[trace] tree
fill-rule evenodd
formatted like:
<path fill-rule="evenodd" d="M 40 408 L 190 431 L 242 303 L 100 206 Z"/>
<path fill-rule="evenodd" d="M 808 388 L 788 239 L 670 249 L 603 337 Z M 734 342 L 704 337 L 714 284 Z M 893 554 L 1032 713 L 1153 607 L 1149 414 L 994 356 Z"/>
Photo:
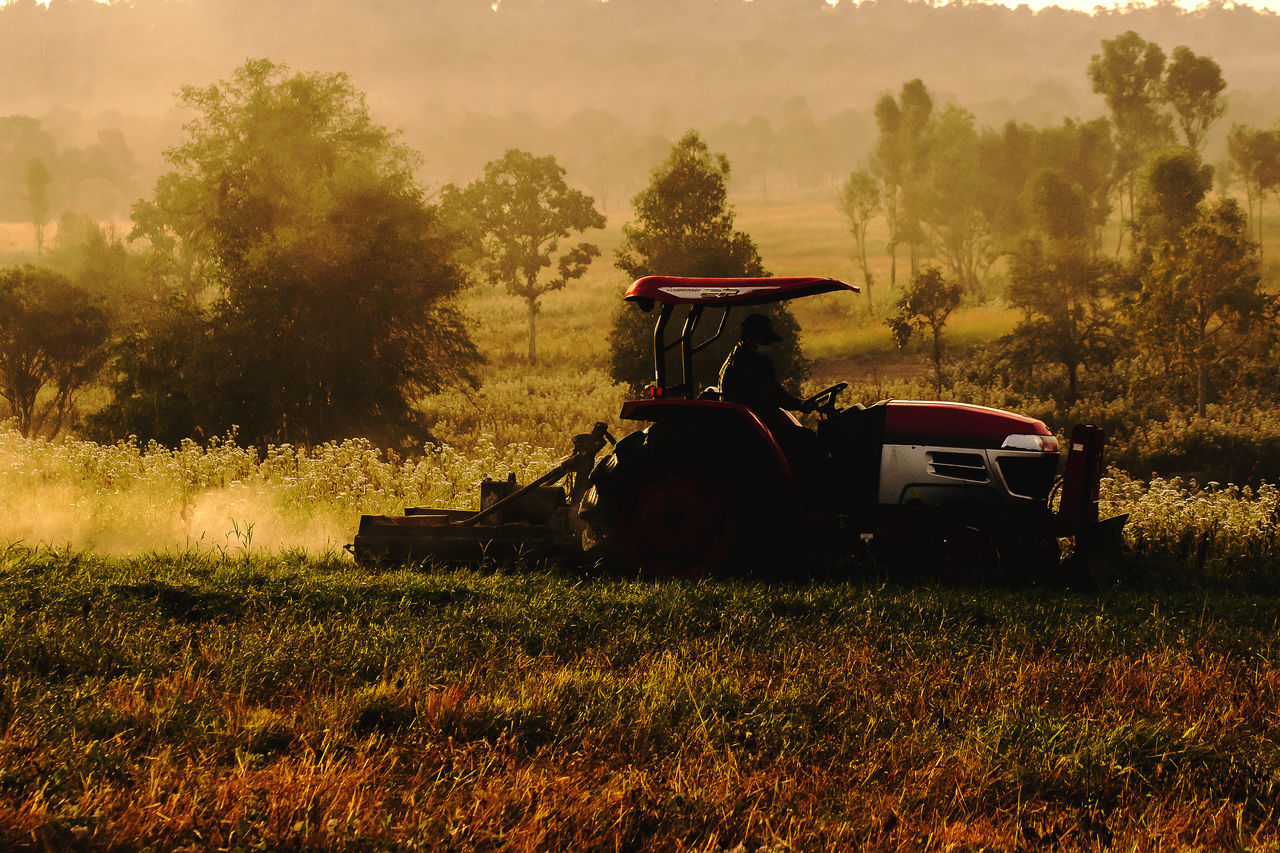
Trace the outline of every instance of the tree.
<path fill-rule="evenodd" d="M 1238 124 L 1233 126 L 1228 136 L 1228 150 L 1231 161 L 1244 183 L 1250 215 L 1255 217 L 1256 235 L 1260 254 L 1262 245 L 1263 203 L 1266 193 L 1280 191 L 1280 130 L 1260 130 Z"/>
<path fill-rule="evenodd" d="M 1102 41 L 1102 52 L 1092 57 L 1088 70 L 1093 90 L 1104 97 L 1116 128 L 1117 151 L 1115 185 L 1128 193 L 1130 216 L 1133 215 L 1135 194 L 1134 179 L 1137 170 L 1152 152 L 1172 142 L 1172 128 L 1168 115 L 1163 111 L 1165 54 L 1159 45 L 1147 42 L 1134 31 L 1128 31 L 1113 39 Z"/>
<path fill-rule="evenodd" d="M 840 207 L 849 221 L 849 226 L 855 242 L 855 256 L 862 270 L 864 291 L 868 312 L 873 311 L 872 291 L 874 279 L 869 267 L 867 248 L 867 231 L 872 220 L 881 209 L 880 185 L 872 174 L 865 170 L 852 172 L 842 187 L 839 199 Z"/>
<path fill-rule="evenodd" d="M 139 266 L 140 258 L 136 253 L 130 254 L 112 226 L 103 227 L 89 217 L 68 211 L 59 218 L 56 236 L 49 252 L 45 257 L 49 267 L 67 276 L 78 286 L 111 305 L 118 311 L 135 311 L 139 302 L 150 300 L 153 294 L 146 292 Z"/>
<path fill-rule="evenodd" d="M 978 204 L 990 226 L 997 251 L 1017 251 L 1030 230 L 1044 231 L 1047 213 L 1057 218 L 1056 230 L 1083 229 L 1096 242 L 1111 213 L 1110 198 L 1114 168 L 1115 148 L 1108 119 L 1100 118 L 1085 122 L 1063 120 L 1062 125 L 1040 128 L 1009 121 L 1000 132 L 985 130 L 978 135 L 978 171 L 982 177 L 974 183 L 979 194 Z M 1056 191 L 1071 192 L 1070 211 L 1049 211 L 1058 204 Z"/>
<path fill-rule="evenodd" d="M 56 169 L 59 162 L 58 148 L 53 138 L 38 119 L 22 115 L 0 116 L 0 221 L 30 221 L 31 210 L 28 195 L 28 168 L 32 160 L 40 160 L 49 169 Z"/>
<path fill-rule="evenodd" d="M 616 266 L 632 279 L 651 274 L 722 277 L 767 275 L 756 246 L 747 234 L 734 229 L 734 213 L 726 195 L 731 166 L 724 154 L 712 153 L 697 132 L 690 130 L 672 148 L 666 160 L 653 171 L 649 186 L 633 198 L 636 220 L 623 226 L 624 240 L 616 252 Z M 652 320 L 633 306 L 624 305 L 615 317 L 611 335 L 611 374 L 615 380 L 639 388 L 652 378 Z M 784 304 L 773 304 L 751 309 L 769 315 L 782 340 L 773 356 L 779 377 L 791 383 L 800 380 L 807 368 L 798 343 L 798 325 Z M 734 342 L 731 335 L 724 335 L 703 356 L 701 363 L 718 367 Z M 685 312 L 679 310 L 672 323 L 678 328 Z"/>
<path fill-rule="evenodd" d="M 1116 349 L 1110 314 L 1103 302 L 1104 294 L 1117 275 L 1115 262 L 1094 257 L 1083 239 L 1068 237 L 1064 239 L 1028 240 L 1010 259 L 1008 301 L 1023 312 L 1023 318 L 1001 344 L 1009 356 L 1029 367 L 1037 367 L 1044 361 L 1061 365 L 1067 378 L 1064 402 L 1071 406 L 1079 397 L 1079 372 L 1085 364 L 1105 361 Z"/>
<path fill-rule="evenodd" d="M 75 417 L 77 394 L 99 375 L 106 359 L 110 325 L 106 312 L 83 290 L 72 285 L 67 278 L 48 269 L 28 265 L 0 271 L 0 390 L 17 422 L 17 427 L 23 436 L 55 436 Z"/>
<path fill-rule="evenodd" d="M 915 79 L 905 84 L 897 100 L 886 94 L 876 104 L 875 113 L 879 134 L 872 167 L 884 185 L 883 199 L 890 232 L 888 247 L 891 265 L 890 286 L 896 287 L 897 246 L 904 241 L 911 247 L 912 273 L 916 270 L 919 247 L 924 237 L 915 214 L 918 203 L 919 178 L 924 168 L 926 137 L 932 117 L 933 99 L 921 79 Z"/>
<path fill-rule="evenodd" d="M 129 205 L 139 196 L 134 181 L 136 160 L 120 129 L 111 128 L 99 131 L 95 142 L 83 148 L 70 147 L 62 150 L 59 159 L 60 182 L 64 188 L 63 196 L 75 201 L 76 208 L 96 219 L 114 219 L 119 214 L 128 212 Z"/>
<path fill-rule="evenodd" d="M 208 436 L 238 426 L 247 441 L 307 443 L 360 434 L 390 441 L 425 438 L 427 426 L 413 404 L 420 395 L 470 378 L 479 357 L 451 300 L 466 278 L 452 260 L 456 244 L 412 177 L 415 158 L 392 133 L 371 121 L 364 99 L 343 74 L 293 73 L 266 60 L 251 60 L 226 80 L 206 87 L 183 87 L 179 98 L 196 116 L 185 126 L 186 140 L 165 154 L 175 170 L 159 178 L 152 199 L 137 206 L 140 235 L 148 236 L 164 270 L 198 272 L 200 278 L 176 283 L 187 322 L 176 322 L 163 310 L 153 327 L 137 329 L 137 336 L 195 335 L 185 356 L 168 370 L 191 377 L 183 395 L 157 397 L 147 383 L 160 372 L 146 354 L 183 352 L 181 339 L 146 350 L 131 370 L 117 376 L 114 405 L 100 421 L 104 430 L 126 430 L 174 442 L 198 429 Z M 155 412 L 140 403 L 155 398 L 167 411 Z"/>
<path fill-rule="evenodd" d="M 1091 219 L 1088 199 L 1082 188 L 1058 169 L 1045 168 L 1033 175 L 1025 187 L 1023 203 L 1027 211 L 1030 224 L 1037 231 L 1054 241 L 1084 241 L 1091 232 Z"/>
<path fill-rule="evenodd" d="M 1261 291 L 1257 247 L 1249 240 L 1247 218 L 1233 199 L 1224 199 L 1212 204 L 1202 203 L 1194 220 L 1153 248 L 1152 261 L 1142 273 L 1139 299 L 1133 310 L 1139 336 L 1148 348 L 1168 353 L 1172 363 L 1189 371 L 1194 379 L 1196 412 L 1203 418 L 1211 392 L 1210 371 L 1219 360 L 1248 341 L 1251 332 L 1270 312 L 1272 299 Z"/>
<path fill-rule="evenodd" d="M 1219 65 L 1209 57 L 1198 56 L 1185 45 L 1174 48 L 1166 73 L 1164 85 L 1164 97 L 1174 110 L 1188 147 L 1199 153 L 1208 130 L 1225 114 L 1226 102 L 1222 95 L 1226 85 Z"/>
<path fill-rule="evenodd" d="M 886 320 L 898 348 L 904 348 L 914 334 L 928 330 L 931 334 L 931 357 L 935 370 L 936 395 L 941 396 L 944 382 L 943 361 L 945 356 L 943 331 L 950 314 L 959 306 L 963 291 L 961 284 L 946 281 L 938 267 L 927 267 L 919 270 L 896 304 L 897 312 Z"/>
<path fill-rule="evenodd" d="M 538 157 L 512 148 L 501 158 L 485 165 L 484 176 L 462 189 L 449 184 L 444 191 L 442 209 L 462 224 L 473 244 L 472 262 L 492 284 L 505 286 L 509 294 L 524 299 L 528 310 L 529 332 L 529 364 L 537 364 L 536 322 L 541 295 L 563 288 L 569 281 L 583 276 L 592 259 L 600 255 L 597 245 L 583 242 L 561 251 L 561 241 L 576 233 L 605 227 L 606 218 L 595 209 L 593 198 L 567 186 L 563 170 L 552 156 Z M 543 269 L 555 265 L 557 274 L 550 278 L 540 278 Z"/>
<path fill-rule="evenodd" d="M 972 115 L 961 108 L 949 105 L 930 125 L 927 145 L 928 157 L 921 167 L 921 178 L 916 194 L 917 217 L 932 237 L 932 244 L 955 280 L 967 291 L 976 295 L 981 295 L 981 280 L 999 255 L 993 238 L 987 201 L 994 193 L 989 187 L 990 177 L 980 166 L 980 146 Z"/>
<path fill-rule="evenodd" d="M 50 204 L 48 190 L 52 177 L 43 160 L 39 158 L 34 158 L 28 161 L 25 172 L 26 199 L 29 205 L 30 219 L 34 227 L 38 255 L 43 254 L 44 238 L 44 229 L 49 217 Z"/>
<path fill-rule="evenodd" d="M 1142 171 L 1133 228 L 1141 246 L 1150 247 L 1172 240 L 1200 214 L 1199 206 L 1212 184 L 1212 167 L 1202 163 L 1195 151 L 1188 148 L 1175 147 L 1163 151 L 1152 157 Z"/>

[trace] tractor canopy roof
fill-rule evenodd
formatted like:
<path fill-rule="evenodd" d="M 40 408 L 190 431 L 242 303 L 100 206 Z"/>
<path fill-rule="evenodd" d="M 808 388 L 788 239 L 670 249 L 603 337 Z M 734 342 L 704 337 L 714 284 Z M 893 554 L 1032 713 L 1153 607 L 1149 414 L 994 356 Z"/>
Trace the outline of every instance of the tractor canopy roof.
<path fill-rule="evenodd" d="M 683 304 L 722 307 L 737 305 L 758 305 L 840 290 L 859 292 L 859 287 L 830 278 L 814 277 L 712 278 L 668 276 L 647 276 L 636 280 L 625 293 L 624 299 L 639 303 L 646 311 L 655 303 L 667 305 Z"/>

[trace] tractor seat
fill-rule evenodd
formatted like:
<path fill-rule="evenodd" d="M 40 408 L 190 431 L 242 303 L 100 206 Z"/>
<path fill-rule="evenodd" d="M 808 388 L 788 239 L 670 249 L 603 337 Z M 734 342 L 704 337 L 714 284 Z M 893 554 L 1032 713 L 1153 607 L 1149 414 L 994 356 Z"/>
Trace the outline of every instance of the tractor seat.
<path fill-rule="evenodd" d="M 701 400 L 722 401 L 723 397 L 720 386 L 708 386 L 698 395 L 697 399 Z"/>

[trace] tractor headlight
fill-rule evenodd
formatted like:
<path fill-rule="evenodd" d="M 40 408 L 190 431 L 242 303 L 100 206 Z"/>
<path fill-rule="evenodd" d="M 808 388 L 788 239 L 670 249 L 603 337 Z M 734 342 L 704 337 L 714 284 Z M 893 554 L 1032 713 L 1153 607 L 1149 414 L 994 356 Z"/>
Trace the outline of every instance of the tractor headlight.
<path fill-rule="evenodd" d="M 1051 452 L 1058 452 L 1059 448 L 1056 437 L 1050 435 L 1028 434 L 1014 434 L 1006 437 L 1000 448 L 1017 450 Z"/>

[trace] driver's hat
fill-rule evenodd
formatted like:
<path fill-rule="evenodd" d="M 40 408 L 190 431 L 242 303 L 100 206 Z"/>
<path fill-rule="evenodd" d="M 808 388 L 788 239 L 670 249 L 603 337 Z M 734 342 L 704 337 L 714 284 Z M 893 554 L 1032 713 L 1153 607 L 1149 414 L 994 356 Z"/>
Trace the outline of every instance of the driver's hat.
<path fill-rule="evenodd" d="M 742 339 L 752 339 L 767 343 L 777 342 L 782 339 L 773 329 L 771 321 L 765 314 L 753 313 L 745 317 L 742 324 L 741 333 Z"/>

